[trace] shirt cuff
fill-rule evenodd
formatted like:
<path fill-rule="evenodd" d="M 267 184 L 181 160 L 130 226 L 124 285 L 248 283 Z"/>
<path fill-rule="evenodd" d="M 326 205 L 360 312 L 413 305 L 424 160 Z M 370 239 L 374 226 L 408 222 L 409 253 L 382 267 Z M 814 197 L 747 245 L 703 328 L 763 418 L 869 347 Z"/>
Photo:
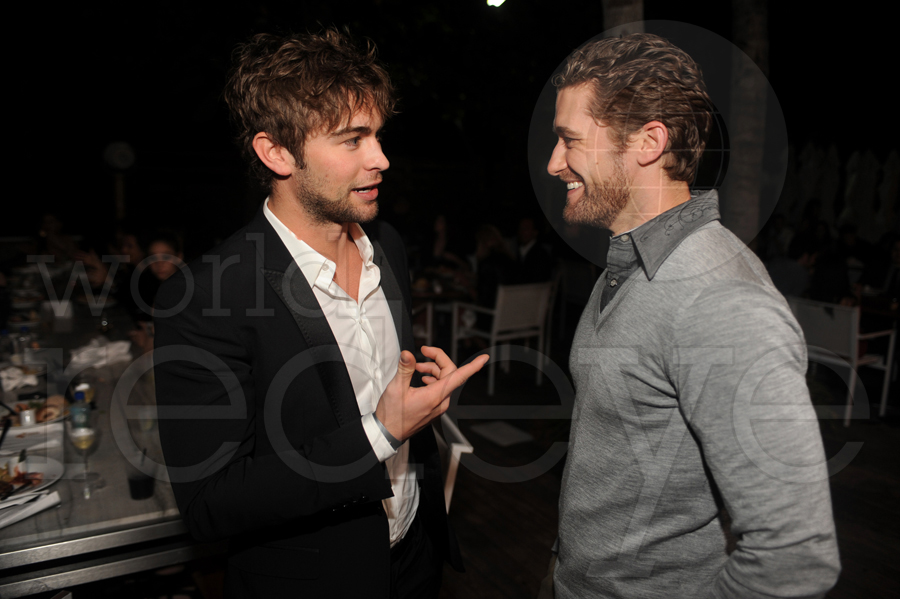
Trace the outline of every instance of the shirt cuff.
<path fill-rule="evenodd" d="M 374 413 L 370 413 L 362 416 L 362 422 L 364 430 L 377 458 L 380 462 L 384 462 L 395 455 L 398 452 L 394 450 L 382 432 L 375 419 Z"/>

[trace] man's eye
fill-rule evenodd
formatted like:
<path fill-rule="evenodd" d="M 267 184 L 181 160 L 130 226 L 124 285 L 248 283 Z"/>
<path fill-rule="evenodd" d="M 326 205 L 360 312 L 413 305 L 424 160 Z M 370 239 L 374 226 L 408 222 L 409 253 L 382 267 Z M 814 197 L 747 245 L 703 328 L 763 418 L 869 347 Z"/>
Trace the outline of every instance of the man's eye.
<path fill-rule="evenodd" d="M 359 145 L 360 140 L 361 138 L 357 136 L 357 137 L 352 138 L 345 141 L 344 143 L 354 147 Z"/>
<path fill-rule="evenodd" d="M 572 145 L 575 140 L 572 138 L 566 137 L 562 137 L 564 145 L 568 148 Z"/>

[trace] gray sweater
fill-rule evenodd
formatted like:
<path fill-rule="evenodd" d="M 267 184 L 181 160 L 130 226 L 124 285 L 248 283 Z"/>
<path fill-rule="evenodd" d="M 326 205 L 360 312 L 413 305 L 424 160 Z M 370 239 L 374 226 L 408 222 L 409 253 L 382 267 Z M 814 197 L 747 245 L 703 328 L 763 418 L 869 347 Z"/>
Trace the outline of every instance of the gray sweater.
<path fill-rule="evenodd" d="M 616 280 L 601 311 L 601 295 L 612 279 L 601 277 L 578 325 L 570 360 L 577 393 L 560 504 L 559 556 L 554 581 L 557 598 L 820 597 L 833 586 L 840 570 L 821 435 L 805 382 L 806 349 L 801 330 L 758 259 L 720 223 L 714 191 L 646 223 L 630 236 L 646 242 L 627 278 Z M 720 505 L 726 506 L 738 544 L 729 557 L 719 517 Z M 692 208 L 702 217 L 684 223 Z M 653 235 L 671 237 L 652 246 Z M 707 205 L 698 213 L 698 201 Z"/>

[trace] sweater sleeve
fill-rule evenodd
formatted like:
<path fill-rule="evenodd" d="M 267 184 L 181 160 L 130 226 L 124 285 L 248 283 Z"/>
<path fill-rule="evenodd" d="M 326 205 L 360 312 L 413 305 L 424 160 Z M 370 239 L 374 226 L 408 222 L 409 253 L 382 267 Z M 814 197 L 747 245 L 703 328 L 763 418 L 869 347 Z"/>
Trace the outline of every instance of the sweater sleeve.
<path fill-rule="evenodd" d="M 712 595 L 719 598 L 821 597 L 834 585 L 840 569 L 830 497 L 827 468 L 819 427 L 805 380 L 807 354 L 802 332 L 783 299 L 759 284 L 725 280 L 704 290 L 681 314 L 674 329 L 677 356 L 673 374 L 684 419 L 700 443 L 705 460 L 732 520 L 732 531 L 739 541 L 718 577 Z"/>

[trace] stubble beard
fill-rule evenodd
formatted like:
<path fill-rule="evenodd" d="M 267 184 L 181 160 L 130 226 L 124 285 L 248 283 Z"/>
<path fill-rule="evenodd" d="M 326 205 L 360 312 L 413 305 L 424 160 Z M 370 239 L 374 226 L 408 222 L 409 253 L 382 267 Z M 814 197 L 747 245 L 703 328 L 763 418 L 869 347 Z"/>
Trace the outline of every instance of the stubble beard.
<path fill-rule="evenodd" d="M 584 224 L 598 228 L 611 229 L 613 224 L 621 213 L 625 210 L 631 198 L 631 184 L 625 171 L 623 157 L 621 153 L 615 156 L 613 164 L 613 175 L 596 186 L 589 187 L 585 184 L 581 199 L 576 203 L 572 204 L 568 202 L 564 208 L 563 217 L 568 224 Z"/>
<path fill-rule="evenodd" d="M 308 176 L 301 177 L 296 193 L 297 200 L 314 222 L 318 224 L 368 223 L 375 219 L 378 213 L 378 204 L 376 200 L 362 206 L 355 206 L 350 196 L 352 192 L 348 190 L 344 196 L 338 199 L 330 199 L 318 191 L 319 185 Z"/>

